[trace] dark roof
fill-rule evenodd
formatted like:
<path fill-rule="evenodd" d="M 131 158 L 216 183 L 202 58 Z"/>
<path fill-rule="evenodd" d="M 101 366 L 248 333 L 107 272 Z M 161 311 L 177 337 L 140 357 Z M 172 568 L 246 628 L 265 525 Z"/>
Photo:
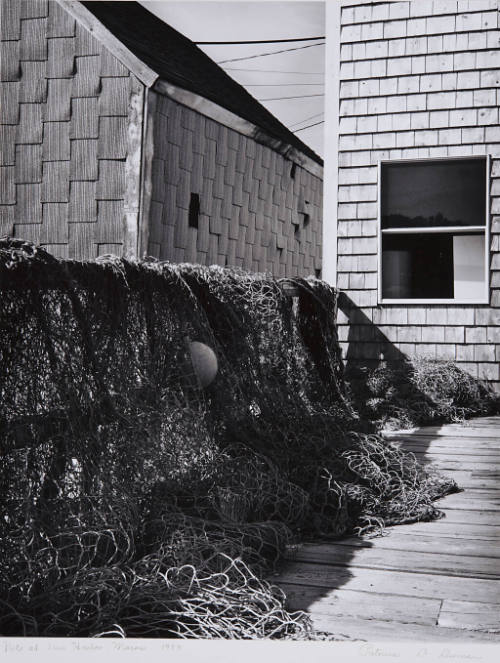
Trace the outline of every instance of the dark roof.
<path fill-rule="evenodd" d="M 195 93 L 214 102 L 259 127 L 272 136 L 291 145 L 321 165 L 323 160 L 290 131 L 239 84 L 190 40 L 136 2 L 94 1 L 81 3 L 137 57 L 166 81 Z"/>

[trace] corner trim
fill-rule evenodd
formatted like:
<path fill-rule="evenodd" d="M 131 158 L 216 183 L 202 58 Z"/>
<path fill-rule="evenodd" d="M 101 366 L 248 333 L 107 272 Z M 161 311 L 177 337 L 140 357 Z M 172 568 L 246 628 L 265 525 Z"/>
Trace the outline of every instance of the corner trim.
<path fill-rule="evenodd" d="M 326 32 L 327 36 L 325 54 L 325 177 L 323 209 L 323 246 L 322 271 L 323 279 L 333 286 L 337 285 L 338 190 L 339 152 L 340 81 L 340 48 L 341 14 L 342 4 L 339 0 L 335 2 L 326 2 Z"/>
<path fill-rule="evenodd" d="M 141 259 L 147 255 L 149 243 L 150 219 L 150 214 L 153 184 L 152 183 L 154 148 L 154 117 L 156 110 L 156 96 L 151 89 L 146 88 L 144 91 L 145 96 L 144 104 L 142 146 L 141 171 L 141 183 L 138 232 L 138 258 Z"/>
<path fill-rule="evenodd" d="M 252 138 L 257 142 L 272 149 L 288 159 L 293 161 L 313 175 L 319 178 L 323 178 L 323 167 L 312 159 L 284 141 L 272 137 L 259 127 L 200 95 L 176 86 L 162 79 L 158 79 L 153 87 L 154 92 L 167 97 L 241 134 Z"/>

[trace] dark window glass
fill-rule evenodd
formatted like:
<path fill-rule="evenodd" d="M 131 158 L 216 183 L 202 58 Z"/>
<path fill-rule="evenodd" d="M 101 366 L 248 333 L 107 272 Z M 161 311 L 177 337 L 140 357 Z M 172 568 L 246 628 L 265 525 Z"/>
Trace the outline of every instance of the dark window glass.
<path fill-rule="evenodd" d="M 382 164 L 381 169 L 381 218 L 382 228 L 405 228 L 447 226 L 485 226 L 486 208 L 486 172 L 484 159 L 457 159 L 451 160 Z"/>
<path fill-rule="evenodd" d="M 449 234 L 426 234 L 384 235 L 382 242 L 382 297 L 390 299 L 402 299 L 411 298 L 420 299 L 450 299 L 454 297 L 454 273 L 453 236 Z"/>

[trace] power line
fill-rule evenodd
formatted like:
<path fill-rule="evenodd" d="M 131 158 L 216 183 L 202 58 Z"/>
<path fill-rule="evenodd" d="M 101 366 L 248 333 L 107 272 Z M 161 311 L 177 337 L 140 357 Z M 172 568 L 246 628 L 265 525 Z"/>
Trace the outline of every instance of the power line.
<path fill-rule="evenodd" d="M 326 42 L 323 42 L 319 44 L 309 44 L 304 46 L 281 50 L 272 52 L 268 52 L 244 57 L 230 59 L 216 62 L 218 64 L 222 64 L 232 62 L 247 60 L 256 58 L 261 57 L 270 56 L 278 54 L 292 51 L 301 50 L 317 46 L 322 46 Z"/>
<path fill-rule="evenodd" d="M 324 123 L 324 120 L 317 122 L 309 125 L 307 126 L 293 131 L 292 133 L 297 133 L 304 130 L 317 126 Z"/>
<path fill-rule="evenodd" d="M 269 40 L 260 40 L 238 41 L 198 41 L 193 43 L 199 45 L 229 45 L 252 44 L 282 43 L 305 41 L 313 41 L 323 39 L 324 41 L 325 37 L 323 34 L 323 36 L 302 38 L 277 39 Z"/>
<path fill-rule="evenodd" d="M 320 117 L 325 114 L 323 113 L 325 112 L 321 112 L 308 117 L 304 118 L 300 121 L 292 123 L 293 124 L 288 127 L 290 129 L 310 120 Z"/>
<path fill-rule="evenodd" d="M 291 83 L 285 83 L 277 84 L 279 83 L 265 84 L 259 84 L 241 83 L 245 87 L 279 87 L 302 86 L 324 86 L 324 83 L 307 83 L 293 82 Z"/>
<path fill-rule="evenodd" d="M 227 71 L 240 71 L 247 72 L 270 73 L 289 74 L 312 75 L 324 75 L 325 72 L 313 72 L 293 71 L 273 70 L 253 69 L 239 68 L 235 68 L 225 67 L 224 69 Z"/>
<path fill-rule="evenodd" d="M 283 97 L 274 98 L 270 98 L 256 99 L 259 101 L 269 101 L 282 100 L 295 99 L 302 98 L 323 97 L 324 95 L 323 93 L 321 94 L 302 95 Z"/>

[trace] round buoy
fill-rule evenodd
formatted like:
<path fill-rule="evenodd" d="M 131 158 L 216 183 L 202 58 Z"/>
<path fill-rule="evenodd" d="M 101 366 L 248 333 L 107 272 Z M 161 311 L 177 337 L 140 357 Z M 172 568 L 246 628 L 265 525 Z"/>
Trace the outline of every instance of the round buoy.
<path fill-rule="evenodd" d="M 194 372 L 197 377 L 201 387 L 206 388 L 215 378 L 218 371 L 218 363 L 217 358 L 213 350 L 207 345 L 201 342 L 195 341 L 189 341 L 189 351 Z"/>

